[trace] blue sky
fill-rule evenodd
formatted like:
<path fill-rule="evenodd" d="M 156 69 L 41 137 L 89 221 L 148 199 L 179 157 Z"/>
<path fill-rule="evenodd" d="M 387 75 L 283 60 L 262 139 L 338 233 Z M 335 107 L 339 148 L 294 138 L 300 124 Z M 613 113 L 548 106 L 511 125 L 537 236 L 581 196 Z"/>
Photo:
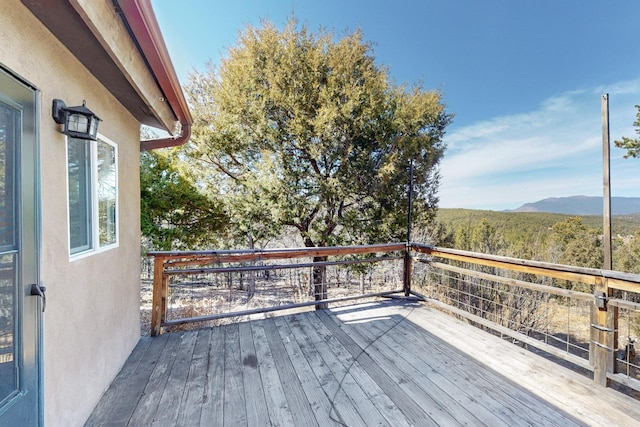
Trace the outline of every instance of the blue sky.
<path fill-rule="evenodd" d="M 397 83 L 422 82 L 426 89 L 440 89 L 447 109 L 456 115 L 445 138 L 448 148 L 441 165 L 440 206 L 498 210 L 515 208 L 544 198 L 578 195 L 602 196 L 602 157 L 601 94 L 610 93 L 611 141 L 623 135 L 634 136 L 635 105 L 640 103 L 640 60 L 637 31 L 640 1 L 634 0 L 521 0 L 399 0 L 391 1 L 369 0 L 244 0 L 222 1 L 200 0 L 152 0 L 154 9 L 180 80 L 185 83 L 189 72 L 205 69 L 208 62 L 217 63 L 235 43 L 238 32 L 247 24 L 257 26 L 263 17 L 281 26 L 293 12 L 298 20 L 315 30 L 321 26 L 332 29 L 338 35 L 360 28 L 372 44 L 378 63 L 388 66 L 392 77 Z M 624 152 L 612 146 L 611 181 L 613 196 L 640 197 L 640 159 L 622 159 Z"/>

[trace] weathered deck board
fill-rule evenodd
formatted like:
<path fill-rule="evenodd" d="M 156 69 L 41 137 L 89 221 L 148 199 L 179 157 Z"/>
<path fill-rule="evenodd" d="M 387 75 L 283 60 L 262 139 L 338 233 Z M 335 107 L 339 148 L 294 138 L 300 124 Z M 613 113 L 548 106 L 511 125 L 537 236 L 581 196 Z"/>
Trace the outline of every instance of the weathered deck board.
<path fill-rule="evenodd" d="M 247 421 L 243 375 L 243 369 L 242 362 L 240 358 L 240 349 L 239 324 L 225 325 L 225 329 L 224 376 L 224 396 L 223 413 L 224 425 L 247 426 Z"/>
<path fill-rule="evenodd" d="M 200 425 L 223 425 L 223 415 L 224 377 L 225 329 L 222 327 L 211 329 L 210 346 L 206 356 L 208 360 L 206 374 L 206 382 L 204 386 L 204 391 L 203 402 L 201 410 L 200 421 Z M 138 424 L 142 426 L 147 424 Z M 132 426 L 137 424 L 131 424 Z"/>
<path fill-rule="evenodd" d="M 477 402 L 508 425 L 518 424 L 524 418 L 536 425 L 546 425 L 559 420 L 548 419 L 545 413 L 538 413 L 539 401 L 533 396 L 519 387 L 502 387 L 507 379 L 501 375 L 495 375 L 493 371 L 487 369 L 473 360 L 457 352 L 450 346 L 440 342 L 439 345 L 430 347 L 431 351 L 438 355 L 439 367 L 429 360 L 425 361 L 431 368 L 439 371 L 443 369 L 447 369 L 445 376 L 452 382 L 458 385 L 459 393 L 468 395 L 471 401 Z M 411 325 L 405 323 L 399 326 L 399 331 L 405 332 L 405 329 L 410 329 Z M 466 337 L 454 337 L 470 344 Z M 407 339 L 412 340 L 416 339 L 407 332 Z M 469 384 L 473 387 L 464 387 L 464 384 Z M 566 425 L 573 424 L 568 419 Z M 421 346 L 424 349 L 424 342 L 420 342 Z"/>
<path fill-rule="evenodd" d="M 291 359 L 304 391 L 310 407 L 314 413 L 330 413 L 332 408 L 327 398 L 337 387 L 330 388 L 337 383 L 324 362 L 319 358 L 315 349 L 307 344 L 308 339 L 305 334 L 300 331 L 294 336 L 291 331 L 288 323 L 282 318 L 274 319 L 284 345 L 291 357 Z M 358 419 L 348 418 L 352 425 L 363 425 L 362 420 Z"/>
<path fill-rule="evenodd" d="M 140 364 L 144 361 L 149 362 L 146 358 L 148 349 L 153 345 L 153 349 L 148 355 L 156 360 L 161 354 L 167 339 L 155 341 L 148 338 L 143 338 L 139 342 L 131 355 L 126 362 L 117 378 L 113 381 L 110 387 L 103 395 L 101 400 L 105 403 L 95 409 L 87 423 L 93 423 L 93 420 L 103 420 L 107 419 L 115 423 L 122 420 L 126 422 L 131 414 L 128 410 L 132 412 L 135 407 L 130 400 L 126 399 L 125 392 L 130 391 L 134 396 L 141 386 L 143 390 L 146 382 L 145 377 L 149 376 L 148 369 L 153 369 L 153 363 L 145 363 L 142 367 Z M 129 412 L 128 416 L 125 412 Z"/>
<path fill-rule="evenodd" d="M 590 425 L 609 425 L 634 426 L 640 424 L 640 405 L 636 400 L 610 389 L 606 389 L 597 385 L 591 380 L 541 357 L 535 357 L 525 349 L 486 333 L 465 335 L 463 340 L 459 338 L 466 328 L 462 329 L 463 323 L 442 315 L 434 310 L 418 310 L 411 320 L 441 339 L 446 339 L 448 344 L 454 346 L 459 353 L 457 357 L 474 359 L 486 370 L 499 372 L 522 387 L 523 392 L 518 395 L 521 406 L 515 406 L 519 410 L 528 407 L 536 411 L 538 398 L 555 407 L 559 408 L 584 423 Z"/>
<path fill-rule="evenodd" d="M 529 422 L 535 425 L 577 425 L 571 418 L 565 418 L 561 412 L 553 412 L 553 419 L 545 418 L 544 412 L 537 413 L 545 404 L 524 393 L 534 405 L 535 410 L 531 411 L 523 402 L 516 399 L 523 394 L 521 388 L 511 382 L 502 375 L 484 368 L 472 359 L 461 357 L 455 349 L 428 332 L 415 326 L 411 321 L 415 310 L 411 309 L 391 320 L 396 322 L 391 330 L 377 322 L 365 328 L 359 328 L 359 332 L 349 331 L 350 335 L 357 337 L 362 334 L 364 343 L 370 343 L 385 356 L 379 359 L 397 360 L 402 362 L 394 367 L 389 367 L 390 371 L 400 371 L 403 363 L 416 374 L 413 380 L 436 400 L 441 407 L 456 408 L 456 421 L 473 425 L 482 425 L 491 419 L 490 425 L 521 425 Z M 340 321 L 358 319 L 362 316 L 357 312 L 339 316 Z M 466 342 L 466 336 L 459 332 L 449 335 L 449 339 L 462 340 Z M 369 312 L 375 316 L 377 310 L 373 309 Z M 467 387 L 473 381 L 474 387 Z M 500 396 L 493 392 L 499 390 Z"/>
<path fill-rule="evenodd" d="M 296 372 L 290 356 L 286 349 L 278 330 L 273 319 L 268 319 L 264 321 L 265 331 L 272 353 L 277 371 L 281 382 L 285 388 L 287 400 L 290 407 L 294 425 L 317 426 L 318 424 L 305 393 L 304 386 L 301 380 L 305 376 L 300 376 Z"/>
<path fill-rule="evenodd" d="M 478 408 L 474 408 L 473 401 L 460 401 L 459 396 L 462 391 L 460 387 L 454 385 L 447 387 L 446 378 L 442 382 L 434 373 L 431 367 L 424 360 L 433 360 L 434 365 L 439 365 L 446 361 L 446 357 L 434 360 L 435 353 L 431 350 L 432 342 L 424 341 L 426 349 L 419 347 L 403 336 L 402 346 L 397 346 L 392 336 L 398 336 L 400 323 L 404 323 L 405 318 L 396 314 L 385 323 L 373 322 L 365 326 L 361 323 L 353 325 L 346 325 L 342 328 L 362 346 L 368 345 L 373 358 L 379 363 L 383 363 L 384 369 L 394 375 L 399 372 L 406 372 L 406 376 L 395 378 L 397 382 L 412 382 L 414 401 L 420 402 L 426 394 L 441 410 L 430 415 L 438 425 L 449 425 L 457 423 L 476 426 L 485 425 L 469 409 L 474 409 L 478 413 Z M 454 402 L 457 407 L 454 418 L 446 411 Z M 493 425 L 500 425 L 499 420 L 494 420 L 499 423 Z"/>
<path fill-rule="evenodd" d="M 256 352 L 249 322 L 239 323 L 240 350 L 240 354 L 243 366 L 244 398 L 246 403 L 247 423 L 250 426 L 269 426 L 269 416 L 260 374 L 258 368 Z"/>
<path fill-rule="evenodd" d="M 522 425 L 639 425 L 640 407 L 637 401 L 612 390 L 599 387 L 587 378 L 424 305 L 393 301 L 383 302 L 251 321 L 209 329 L 169 334 L 142 340 L 87 422 L 86 426 L 267 426 L 319 425 L 330 426 L 484 425 L 491 426 Z"/>
<path fill-rule="evenodd" d="M 441 388 L 446 393 L 445 398 L 456 401 L 480 419 L 489 419 L 490 414 L 498 415 L 492 424 L 504 423 L 508 425 L 521 424 L 524 418 L 538 425 L 548 424 L 554 420 L 546 419 L 544 413 L 540 414 L 528 407 L 527 402 L 535 409 L 539 409 L 541 403 L 512 384 L 504 384 L 509 381 L 502 375 L 487 370 L 472 359 L 461 356 L 454 348 L 424 330 L 416 331 L 416 326 L 411 322 L 413 311 L 406 313 L 408 322 L 400 322 L 395 329 L 395 333 L 382 335 L 380 346 L 384 349 L 396 349 L 399 357 L 405 360 L 418 372 L 428 373 L 429 380 L 433 381 L 435 386 Z M 371 336 L 382 332 L 377 324 L 363 331 Z M 461 331 L 448 337 L 452 340 L 466 341 L 466 335 L 460 335 Z M 471 382 L 475 387 L 464 387 Z M 566 420 L 565 425 L 571 425 L 571 420 Z M 429 357 L 419 356 L 429 353 Z M 422 338 L 418 342 L 417 335 Z"/>
<path fill-rule="evenodd" d="M 285 388 L 280 380 L 271 351 L 264 328 L 264 322 L 252 322 L 252 331 L 254 335 L 254 344 L 256 348 L 256 355 L 261 376 L 269 413 L 269 417 L 273 425 L 285 426 L 288 425 L 293 425 L 293 417 L 287 401 Z"/>
<path fill-rule="evenodd" d="M 385 393 L 363 369 L 338 341 L 334 338 L 322 323 L 317 322 L 313 324 L 309 321 L 310 316 L 304 315 L 286 317 L 288 321 L 298 326 L 304 331 L 304 335 L 297 334 L 300 337 L 307 336 L 306 342 L 300 342 L 305 354 L 315 355 L 317 362 L 311 362 L 317 375 L 323 372 L 322 367 L 332 374 L 333 381 L 328 381 L 327 393 L 331 397 L 335 396 L 334 403 L 335 416 L 347 425 L 354 425 L 364 416 L 371 424 L 371 417 L 377 417 L 378 422 L 373 424 L 383 425 L 387 424 L 395 427 L 410 426 L 405 416 L 393 403 Z M 363 398 L 368 399 L 369 404 L 354 408 L 341 402 L 346 388 L 347 381 L 355 381 L 360 388 L 357 393 L 365 393 L 358 399 L 361 403 Z M 355 422 L 349 422 L 351 413 L 358 414 Z M 351 390 L 357 390 L 352 383 Z"/>
<path fill-rule="evenodd" d="M 331 333 L 351 354 L 363 368 L 370 377 L 382 387 L 394 403 L 414 425 L 443 425 L 438 423 L 438 419 L 446 418 L 450 421 L 455 420 L 451 414 L 445 414 L 442 408 L 438 407 L 430 396 L 421 394 L 414 385 L 409 381 L 410 373 L 405 371 L 395 372 L 388 372 L 377 364 L 368 351 L 368 344 L 361 346 L 337 325 L 329 315 L 324 312 L 319 312 L 318 316 Z M 421 401 L 423 396 L 425 401 Z M 437 416 L 442 413 L 442 417 Z"/>
<path fill-rule="evenodd" d="M 184 397 L 181 402 L 179 411 L 177 425 L 197 425 L 200 421 L 202 406 L 205 394 L 204 389 L 205 389 L 208 360 L 208 351 L 210 347 L 211 329 L 203 329 L 198 332 L 186 384 L 185 383 Z"/>
<path fill-rule="evenodd" d="M 137 397 L 132 396 L 130 399 L 130 404 L 135 404 L 135 408 L 129 422 L 130 425 L 151 425 L 159 404 L 172 367 L 175 360 L 180 340 L 175 337 L 170 337 L 166 339 L 166 343 L 148 379 L 142 381 L 144 388 L 142 394 Z M 126 399 L 126 396 L 118 396 L 122 400 Z M 122 377 L 124 373 L 120 372 L 118 378 Z M 142 339 L 153 339 L 146 337 Z"/>
<path fill-rule="evenodd" d="M 442 388 L 451 398 L 483 420 L 491 419 L 491 414 L 495 416 L 495 425 L 515 425 L 522 421 L 523 416 L 536 425 L 549 424 L 549 420 L 544 420 L 544 414 L 539 414 L 529 409 L 524 402 L 514 410 L 511 402 L 519 396 L 519 391 L 511 388 L 507 390 L 502 388 L 502 379 L 497 383 L 494 375 L 485 375 L 484 370 L 471 360 L 467 359 L 458 359 L 457 353 L 441 343 L 433 346 L 433 341 L 422 340 L 416 342 L 411 325 L 404 323 L 398 326 L 398 333 L 391 336 L 394 342 L 387 344 L 394 349 L 402 348 L 405 340 L 411 342 L 414 349 L 414 353 L 403 354 L 402 358 L 408 358 L 410 363 L 418 372 L 428 372 L 429 378 L 438 387 Z M 415 357 L 414 354 L 421 354 L 428 351 L 435 357 L 427 359 Z M 465 384 L 473 384 L 473 387 L 465 387 Z M 384 344 L 389 341 L 384 339 Z"/>
<path fill-rule="evenodd" d="M 197 332 L 189 334 L 185 334 L 182 338 L 165 387 L 154 418 L 154 424 L 163 426 L 170 425 L 177 425 L 177 419 L 182 400 L 184 396 L 184 391 L 186 386 L 191 364 L 193 359 L 194 349 L 197 338 Z"/>

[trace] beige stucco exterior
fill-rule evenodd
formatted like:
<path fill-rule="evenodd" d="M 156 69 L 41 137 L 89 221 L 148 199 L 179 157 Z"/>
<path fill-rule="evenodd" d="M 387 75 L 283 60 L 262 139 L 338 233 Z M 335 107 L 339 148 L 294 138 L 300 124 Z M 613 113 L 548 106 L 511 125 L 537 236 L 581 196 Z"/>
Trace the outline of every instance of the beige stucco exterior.
<path fill-rule="evenodd" d="M 39 136 L 41 167 L 41 238 L 40 273 L 43 285 L 47 286 L 47 304 L 43 319 L 44 422 L 48 426 L 74 426 L 83 424 L 103 392 L 120 369 L 139 338 L 139 264 L 140 260 L 139 187 L 139 123 L 35 17 L 17 0 L 3 0 L 0 24 L 0 65 L 26 80 L 39 90 Z M 73 260 L 69 257 L 67 205 L 66 137 L 58 131 L 58 126 L 50 116 L 53 98 L 60 98 L 70 105 L 80 105 L 83 99 L 102 120 L 99 132 L 118 145 L 119 219 L 119 247 Z"/>

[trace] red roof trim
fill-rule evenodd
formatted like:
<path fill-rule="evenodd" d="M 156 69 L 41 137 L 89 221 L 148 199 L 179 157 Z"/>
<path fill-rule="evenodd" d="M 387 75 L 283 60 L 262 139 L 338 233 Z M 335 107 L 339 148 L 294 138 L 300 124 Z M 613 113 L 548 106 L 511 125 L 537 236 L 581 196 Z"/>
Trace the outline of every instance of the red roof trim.
<path fill-rule="evenodd" d="M 149 148 L 159 148 L 163 146 L 180 145 L 186 143 L 190 134 L 190 128 L 193 121 L 178 79 L 152 8 L 150 0 L 117 0 L 130 28 L 140 47 L 157 81 L 176 117 L 182 126 L 182 134 L 177 138 L 168 138 L 167 140 L 177 141 L 181 139 L 180 143 L 165 143 L 147 144 Z"/>

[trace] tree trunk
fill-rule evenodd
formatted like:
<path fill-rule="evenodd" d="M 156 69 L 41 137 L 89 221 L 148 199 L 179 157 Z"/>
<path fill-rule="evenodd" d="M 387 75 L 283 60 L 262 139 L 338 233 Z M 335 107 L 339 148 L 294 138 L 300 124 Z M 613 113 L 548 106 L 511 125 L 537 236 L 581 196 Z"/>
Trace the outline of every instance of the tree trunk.
<path fill-rule="evenodd" d="M 314 299 L 317 301 L 327 300 L 326 273 L 326 265 L 321 266 L 313 266 L 310 281 L 310 289 L 313 293 Z M 322 242 L 316 246 L 312 239 L 307 234 L 304 238 L 305 247 L 311 248 L 316 247 L 322 247 L 325 245 Z M 313 263 L 327 262 L 327 256 L 318 256 L 313 258 Z M 329 304 L 325 303 L 319 303 L 315 305 L 316 310 L 327 309 Z"/>
<path fill-rule="evenodd" d="M 312 280 L 314 295 L 316 301 L 327 300 L 326 273 L 326 266 L 322 265 L 323 266 L 314 266 L 312 269 Z M 328 303 L 320 303 L 315 305 L 316 310 L 323 309 L 328 309 Z M 319 262 L 323 262 L 327 261 L 327 257 L 326 256 L 322 257 L 314 257 L 313 260 L 314 263 Z"/>

